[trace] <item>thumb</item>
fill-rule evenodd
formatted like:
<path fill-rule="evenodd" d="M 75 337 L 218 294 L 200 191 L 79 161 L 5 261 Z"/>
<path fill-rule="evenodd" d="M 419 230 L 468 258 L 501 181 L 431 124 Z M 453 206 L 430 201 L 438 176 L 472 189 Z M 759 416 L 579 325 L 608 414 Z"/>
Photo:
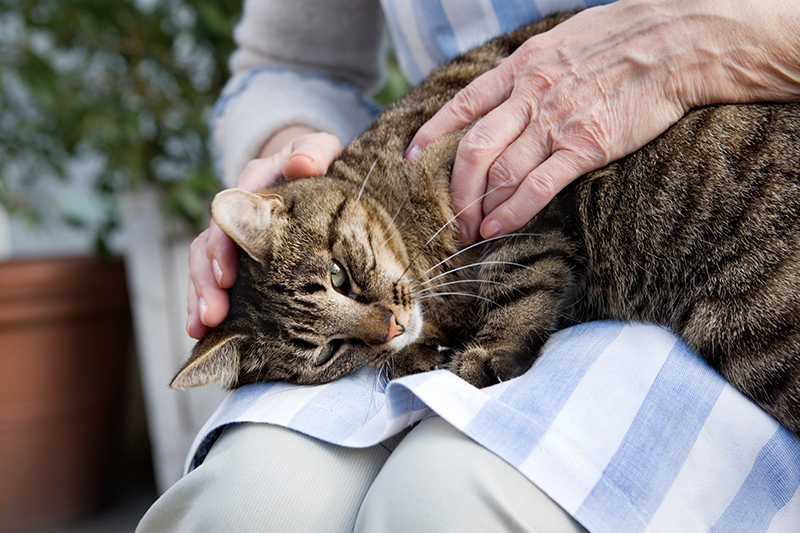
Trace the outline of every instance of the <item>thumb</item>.
<path fill-rule="evenodd" d="M 283 175 L 290 179 L 294 178 L 316 176 L 324 174 L 335 158 L 339 156 L 342 150 L 342 144 L 336 136 L 325 133 L 315 133 L 302 136 L 293 141 L 289 155 L 283 165 Z"/>

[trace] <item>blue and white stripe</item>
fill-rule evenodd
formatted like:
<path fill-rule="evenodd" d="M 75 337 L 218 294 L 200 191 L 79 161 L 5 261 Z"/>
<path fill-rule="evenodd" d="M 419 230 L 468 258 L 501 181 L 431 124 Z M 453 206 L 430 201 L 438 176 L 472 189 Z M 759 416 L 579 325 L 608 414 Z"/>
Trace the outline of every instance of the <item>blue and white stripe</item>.
<path fill-rule="evenodd" d="M 389 29 L 395 44 L 395 51 L 402 71 L 412 84 L 418 84 L 435 67 L 499 35 L 515 29 L 524 24 L 554 13 L 609 3 L 614 0 L 381 0 Z"/>
<path fill-rule="evenodd" d="M 276 384 L 250 385 L 233 392 L 199 434 L 187 464 L 187 471 L 203 460 L 193 450 L 204 450 L 203 440 L 217 428 L 234 422 L 256 422 L 282 425 L 335 444 L 352 447 L 371 446 L 398 433 L 427 416 L 437 414 L 520 471 L 592 532 L 625 532 L 796 531 L 800 522 L 800 441 L 723 380 L 672 333 L 654 326 L 601 322 L 572 327 L 555 335 L 534 367 L 522 377 L 479 391 L 446 371 L 431 372 L 384 383 L 372 368 L 330 384 L 310 387 Z"/>

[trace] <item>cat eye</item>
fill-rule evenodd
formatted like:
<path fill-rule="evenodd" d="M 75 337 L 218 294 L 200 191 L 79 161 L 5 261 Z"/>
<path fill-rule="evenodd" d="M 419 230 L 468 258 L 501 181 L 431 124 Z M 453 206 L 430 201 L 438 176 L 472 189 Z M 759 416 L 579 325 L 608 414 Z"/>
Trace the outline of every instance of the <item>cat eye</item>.
<path fill-rule="evenodd" d="M 347 274 L 343 266 L 338 262 L 334 260 L 331 265 L 330 269 L 331 281 L 334 287 L 338 289 L 342 288 L 346 285 L 347 281 Z"/>
<path fill-rule="evenodd" d="M 315 365 L 320 366 L 329 361 L 336 352 L 343 342 L 340 340 L 333 340 L 324 345 L 317 358 Z"/>

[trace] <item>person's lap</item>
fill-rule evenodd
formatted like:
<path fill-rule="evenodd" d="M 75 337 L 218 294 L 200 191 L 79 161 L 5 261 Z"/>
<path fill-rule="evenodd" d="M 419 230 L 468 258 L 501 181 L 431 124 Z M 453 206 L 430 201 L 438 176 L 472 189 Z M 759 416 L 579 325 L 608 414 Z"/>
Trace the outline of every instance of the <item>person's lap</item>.
<path fill-rule="evenodd" d="M 584 531 L 562 509 L 511 466 L 449 425 L 437 416 L 422 421 L 392 452 L 382 444 L 360 450 L 336 446 L 281 427 L 264 424 L 238 424 L 227 427 L 201 466 L 175 484 L 150 508 L 136 531 L 217 531 L 370 531 Z"/>

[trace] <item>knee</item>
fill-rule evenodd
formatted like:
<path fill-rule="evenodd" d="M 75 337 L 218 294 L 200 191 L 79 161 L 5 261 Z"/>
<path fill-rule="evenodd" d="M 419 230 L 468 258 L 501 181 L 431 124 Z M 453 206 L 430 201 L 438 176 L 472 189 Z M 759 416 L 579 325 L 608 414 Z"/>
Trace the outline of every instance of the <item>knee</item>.
<path fill-rule="evenodd" d="M 516 531 L 585 532 L 583 528 L 536 486 L 501 458 L 481 446 L 440 418 L 436 417 L 425 420 L 406 437 L 389 458 L 367 494 L 356 521 L 356 530 L 373 533 L 395 531 L 481 532 Z"/>

